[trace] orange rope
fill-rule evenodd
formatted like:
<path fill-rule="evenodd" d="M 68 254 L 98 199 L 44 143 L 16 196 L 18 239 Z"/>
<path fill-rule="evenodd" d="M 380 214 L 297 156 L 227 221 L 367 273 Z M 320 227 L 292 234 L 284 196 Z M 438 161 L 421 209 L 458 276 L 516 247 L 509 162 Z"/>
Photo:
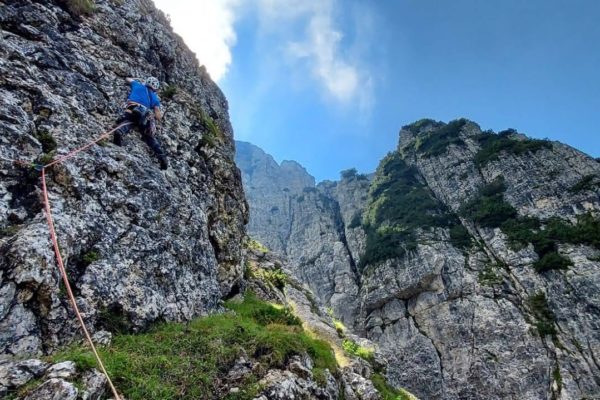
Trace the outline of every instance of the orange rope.
<path fill-rule="evenodd" d="M 49 228 L 50 235 L 57 261 L 58 266 L 72 306 L 86 338 L 102 371 L 106 377 L 113 394 L 116 400 L 122 400 L 119 395 L 108 374 L 81 315 L 69 282 L 67 274 L 60 251 L 55 229 L 49 201 L 46 180 L 46 169 L 54 165 L 62 162 L 74 156 L 78 153 L 90 147 L 94 144 L 105 138 L 118 129 L 131 123 L 125 123 L 103 134 L 95 140 L 79 148 L 72 151 L 58 159 L 42 167 L 41 173 L 43 194 L 46 217 Z"/>

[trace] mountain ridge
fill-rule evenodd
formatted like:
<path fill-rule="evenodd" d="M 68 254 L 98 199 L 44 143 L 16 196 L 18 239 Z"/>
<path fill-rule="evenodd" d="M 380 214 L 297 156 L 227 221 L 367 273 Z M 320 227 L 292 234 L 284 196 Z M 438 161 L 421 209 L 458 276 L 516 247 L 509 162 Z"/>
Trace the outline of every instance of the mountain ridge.
<path fill-rule="evenodd" d="M 510 129 L 497 134 L 483 131 L 476 123 L 462 119 L 445 124 L 427 119 L 402 127 L 397 148 L 382 161 L 372 180 L 351 170 L 344 171 L 340 181 L 319 183 L 315 191 L 290 193 L 289 230 L 285 252 L 292 272 L 310 287 L 321 302 L 354 331 L 376 343 L 388 358 L 388 380 L 424 398 L 568 398 L 593 397 L 598 391 L 600 373 L 593 360 L 597 358 L 598 342 L 593 314 L 598 302 L 598 253 L 600 194 L 600 164 L 592 158 L 561 143 L 530 139 Z M 271 232 L 252 219 L 258 212 L 250 200 L 249 234 L 268 243 Z M 572 343 L 595 343 L 586 350 Z M 488 324 L 497 325 L 497 332 L 488 331 Z M 259 199 L 267 209 L 269 197 Z M 502 350 L 519 346 L 519 352 Z M 471 321 L 466 328 L 460 320 Z M 411 365 L 410 372 L 400 365 Z M 475 362 L 479 374 L 472 369 Z"/>

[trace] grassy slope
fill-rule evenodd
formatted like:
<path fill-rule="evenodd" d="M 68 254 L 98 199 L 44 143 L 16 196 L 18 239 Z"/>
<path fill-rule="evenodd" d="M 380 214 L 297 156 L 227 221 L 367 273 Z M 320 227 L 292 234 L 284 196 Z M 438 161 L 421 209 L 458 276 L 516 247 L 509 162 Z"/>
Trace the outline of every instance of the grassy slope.
<path fill-rule="evenodd" d="M 273 367 L 282 367 L 291 355 L 308 353 L 313 359 L 317 370 L 328 369 L 335 373 L 337 366 L 331 347 L 325 342 L 310 337 L 300 326 L 300 321 L 286 309 L 263 302 L 248 294 L 242 303 L 227 302 L 227 306 L 232 312 L 200 318 L 187 324 L 173 323 L 159 325 L 147 333 L 135 335 L 116 335 L 110 348 L 102 349 L 101 354 L 108 370 L 118 388 L 128 400 L 221 398 L 230 399 L 252 399 L 259 389 L 257 383 L 263 373 Z M 223 383 L 223 379 L 238 357 L 245 354 L 260 364 L 243 382 L 235 384 L 242 389 L 236 394 L 228 394 Z M 91 353 L 80 347 L 74 347 L 53 357 L 53 361 L 74 360 L 82 370 L 96 366 Z"/>

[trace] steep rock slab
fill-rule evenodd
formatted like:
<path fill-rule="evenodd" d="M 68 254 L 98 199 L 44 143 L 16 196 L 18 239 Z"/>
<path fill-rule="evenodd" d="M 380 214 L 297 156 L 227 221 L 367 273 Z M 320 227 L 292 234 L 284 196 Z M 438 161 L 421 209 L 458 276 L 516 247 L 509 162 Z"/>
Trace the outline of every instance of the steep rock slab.
<path fill-rule="evenodd" d="M 217 309 L 221 298 L 235 291 L 241 277 L 241 245 L 247 214 L 240 174 L 234 163 L 234 146 L 226 99 L 179 37 L 173 33 L 165 16 L 148 0 L 96 1 L 95 11 L 88 16 L 76 16 L 63 1 L 6 1 L 0 3 L 0 132 L 0 153 L 1 157 L 43 161 L 86 143 L 113 125 L 128 89 L 123 78 L 153 75 L 172 86 L 171 94 L 162 91 L 165 121 L 158 134 L 170 159 L 170 170 L 161 173 L 156 160 L 135 131 L 126 138 L 124 148 L 107 143 L 94 146 L 77 157 L 55 167 L 49 172 L 49 189 L 60 246 L 81 309 L 90 327 L 138 329 L 155 320 L 183 320 Z M 39 354 L 71 340 L 79 331 L 60 282 L 39 197 L 38 172 L 16 168 L 3 160 L 0 165 L 0 267 L 0 354 Z"/>

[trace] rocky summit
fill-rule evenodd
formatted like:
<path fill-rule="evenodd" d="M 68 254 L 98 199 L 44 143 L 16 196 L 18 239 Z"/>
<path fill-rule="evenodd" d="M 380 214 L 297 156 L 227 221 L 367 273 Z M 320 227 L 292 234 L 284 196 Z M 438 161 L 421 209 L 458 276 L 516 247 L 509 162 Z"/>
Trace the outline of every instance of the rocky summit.
<path fill-rule="evenodd" d="M 382 160 L 374 175 L 363 175 L 354 170 L 342 171 L 340 181 L 313 184 L 310 176 L 275 165 L 269 155 L 250 145 L 238 146 L 237 158 L 250 204 L 249 233 L 287 258 L 292 273 L 311 288 L 319 302 L 356 333 L 375 342 L 388 363 L 386 375 L 393 386 L 404 387 L 422 399 L 591 399 L 600 397 L 600 162 L 559 142 L 531 139 L 512 129 L 501 132 L 482 131 L 476 123 L 463 119 L 444 123 L 431 120 L 418 121 L 401 129 L 398 146 Z"/>

